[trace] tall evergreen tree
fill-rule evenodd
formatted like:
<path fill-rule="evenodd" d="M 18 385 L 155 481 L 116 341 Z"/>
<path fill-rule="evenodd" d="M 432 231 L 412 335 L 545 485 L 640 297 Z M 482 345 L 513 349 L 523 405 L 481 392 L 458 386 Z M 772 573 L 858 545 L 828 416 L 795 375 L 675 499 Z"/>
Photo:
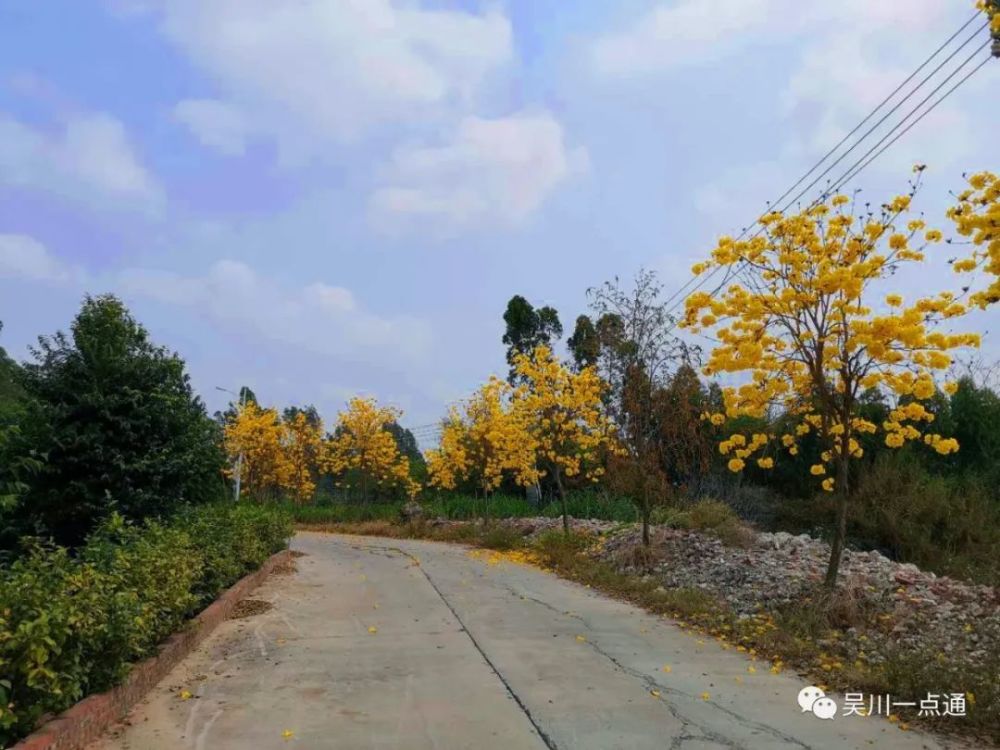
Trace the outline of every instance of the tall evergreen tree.
<path fill-rule="evenodd" d="M 201 401 L 193 394 L 183 360 L 150 341 L 148 334 L 115 296 L 86 297 L 69 335 L 60 332 L 50 337 L 40 337 L 38 347 L 32 350 L 34 361 L 24 366 L 24 383 L 29 399 L 22 438 L 24 448 L 46 458 L 18 510 L 30 531 L 55 538 L 59 543 L 74 544 L 82 540 L 98 520 L 115 510 L 131 519 L 166 514 L 181 504 L 215 498 L 222 487 L 221 474 L 223 460 L 217 426 L 208 417 Z"/>
<path fill-rule="evenodd" d="M 507 361 L 510 366 L 508 379 L 512 384 L 516 378 L 514 363 L 518 354 L 530 354 L 541 344 L 551 348 L 553 341 L 561 339 L 563 331 L 557 312 L 554 308 L 547 306 L 536 309 L 523 296 L 515 295 L 509 301 L 503 317 L 506 327 L 502 341 L 507 347 Z"/>

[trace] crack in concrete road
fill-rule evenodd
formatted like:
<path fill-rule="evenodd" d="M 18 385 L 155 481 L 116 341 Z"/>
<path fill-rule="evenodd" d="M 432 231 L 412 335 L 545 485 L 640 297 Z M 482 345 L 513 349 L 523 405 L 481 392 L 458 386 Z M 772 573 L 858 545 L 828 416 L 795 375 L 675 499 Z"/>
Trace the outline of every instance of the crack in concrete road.
<path fill-rule="evenodd" d="M 448 599 L 443 593 L 417 558 L 401 549 L 388 547 L 384 548 L 373 547 L 373 549 L 383 549 L 397 553 L 408 558 L 419 568 L 425 579 L 448 609 L 459 624 L 461 629 L 469 639 L 483 659 L 503 685 L 511 697 L 519 707 L 547 747 L 551 750 L 560 750 L 555 743 L 538 723 L 524 702 L 512 688 L 504 676 L 491 660 L 480 644 L 466 626 L 461 617 Z"/>

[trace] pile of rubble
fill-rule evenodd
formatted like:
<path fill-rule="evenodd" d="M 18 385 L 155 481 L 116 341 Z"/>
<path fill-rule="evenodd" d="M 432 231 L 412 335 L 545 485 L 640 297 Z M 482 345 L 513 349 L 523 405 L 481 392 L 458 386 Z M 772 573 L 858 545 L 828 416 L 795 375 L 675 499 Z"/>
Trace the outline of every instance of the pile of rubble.
<path fill-rule="evenodd" d="M 589 519 L 570 519 L 571 529 L 601 536 L 590 554 L 624 572 L 657 580 L 665 588 L 698 588 L 725 602 L 729 610 L 740 617 L 776 612 L 816 596 L 824 579 L 830 552 L 829 544 L 805 534 L 796 536 L 785 532 L 751 533 L 749 545 L 729 547 L 708 533 L 657 526 L 651 528 L 651 554 L 634 554 L 642 541 L 639 525 Z M 865 659 L 878 662 L 887 652 L 900 649 L 933 655 L 940 659 L 952 656 L 974 661 L 1000 653 L 1000 589 L 976 585 L 922 571 L 913 565 L 895 562 L 876 551 L 843 551 L 838 589 L 858 616 L 843 629 L 845 637 L 835 650 L 852 659 L 860 652 Z M 502 522 L 531 539 L 562 528 L 562 517 L 513 518 Z M 432 525 L 453 525 L 467 522 L 435 520 Z"/>
<path fill-rule="evenodd" d="M 864 649 L 875 661 L 886 649 L 897 648 L 977 660 L 1000 652 L 1000 591 L 990 586 L 973 585 L 919 570 L 915 565 L 894 562 L 877 552 L 844 551 L 840 569 L 840 590 L 860 616 L 861 626 L 847 627 L 847 636 L 863 634 L 862 645 L 855 644 L 854 651 Z M 638 527 L 628 527 L 608 535 L 593 554 L 626 572 L 654 577 L 666 588 L 698 588 L 721 598 L 738 617 L 779 610 L 815 595 L 824 578 L 830 552 L 829 544 L 804 534 L 796 536 L 784 532 L 755 534 L 753 543 L 745 548 L 725 546 L 719 539 L 704 533 L 660 527 L 653 529 L 651 563 L 643 569 L 636 568 L 634 549 L 641 543 Z"/>

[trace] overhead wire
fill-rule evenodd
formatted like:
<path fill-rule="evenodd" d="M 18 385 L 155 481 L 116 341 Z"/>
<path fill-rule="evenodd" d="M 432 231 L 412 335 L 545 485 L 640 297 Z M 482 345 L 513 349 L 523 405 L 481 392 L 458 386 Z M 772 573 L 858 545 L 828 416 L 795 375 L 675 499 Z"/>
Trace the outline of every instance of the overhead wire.
<path fill-rule="evenodd" d="M 987 57 L 963 77 L 899 133 L 892 137 L 906 122 L 989 44 L 989 39 L 953 70 L 923 99 L 886 133 L 860 159 L 855 162 L 814 201 L 813 205 L 854 178 L 984 66 L 991 58 Z M 783 212 L 798 201 L 838 164 L 861 144 L 907 101 L 913 96 L 979 34 L 989 25 L 988 21 L 979 27 L 926 76 L 884 116 L 808 185 L 778 211 Z M 971 24 L 979 14 L 975 13 L 887 96 L 856 126 L 774 202 L 768 202 L 768 206 L 777 205 L 842 146 L 923 69 Z M 717 266 L 702 277 L 693 277 L 665 301 L 667 306 L 696 281 L 695 291 L 711 280 L 723 267 Z M 720 283 L 708 294 L 714 298 L 740 269 L 728 266 Z M 754 221 L 739 234 L 735 241 L 742 240 L 759 221 Z M 671 316 L 681 305 L 676 305 L 666 312 Z M 676 320 L 667 330 L 672 331 L 679 324 Z M 759 227 L 753 236 L 758 236 L 763 229 Z"/>

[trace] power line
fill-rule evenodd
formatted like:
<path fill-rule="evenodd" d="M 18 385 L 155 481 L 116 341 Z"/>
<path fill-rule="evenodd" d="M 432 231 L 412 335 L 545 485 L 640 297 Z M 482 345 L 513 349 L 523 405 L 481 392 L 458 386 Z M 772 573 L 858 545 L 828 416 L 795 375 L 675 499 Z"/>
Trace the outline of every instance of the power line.
<path fill-rule="evenodd" d="M 976 66 L 950 88 L 927 109 L 873 155 L 862 163 L 858 169 L 848 172 L 836 186 L 831 189 L 835 191 L 851 180 L 897 141 L 932 111 L 952 93 L 969 79 L 993 58 L 989 54 Z M 885 137 L 868 152 L 854 166 L 858 164 L 885 140 Z M 988 42 L 976 52 L 978 52 L 991 43 Z M 963 66 L 972 59 L 970 57 Z M 936 93 L 940 87 L 931 94 Z M 892 130 L 886 136 L 891 135 Z"/>
<path fill-rule="evenodd" d="M 846 135 L 828 151 L 788 189 L 774 201 L 770 201 L 766 204 L 770 207 L 779 203 L 814 172 L 870 120 L 883 107 L 912 80 L 980 15 L 978 11 L 971 15 L 967 21 L 935 50 L 929 56 Z M 978 34 L 990 23 L 988 21 L 981 26 L 927 76 L 888 113 L 832 164 L 788 205 L 792 204 L 813 186 L 876 129 L 945 65 Z M 689 287 L 697 282 L 696 290 L 709 281 L 719 271 L 718 266 L 705 276 L 691 278 L 663 302 L 663 306 L 667 306 L 681 295 Z M 735 241 L 741 240 L 759 220 L 755 220 L 741 231 Z M 724 285 L 729 279 L 728 273 L 721 284 Z M 676 305 L 668 314 L 677 309 Z"/>
<path fill-rule="evenodd" d="M 991 43 L 988 39 L 985 43 L 978 48 L 964 60 L 947 76 L 923 99 L 914 107 L 894 126 L 870 149 L 865 154 L 862 158 L 851 167 L 845 175 L 855 166 L 862 161 L 883 143 L 890 136 L 897 130 L 916 112 L 928 101 L 956 75 L 984 49 Z M 794 202 L 798 200 L 811 188 L 816 184 L 817 181 L 828 172 L 824 172 L 820 177 L 801 192 L 788 204 L 781 210 L 782 212 L 788 209 Z M 855 148 L 853 147 L 839 159 L 831 167 L 843 159 L 842 158 Z M 860 145 L 860 140 L 855 146 Z M 898 106 L 892 110 L 895 111 L 898 107 Z M 824 194 L 830 193 L 827 190 Z M 844 175 L 842 175 L 841 179 L 842 181 Z M 954 53 L 949 58 L 953 57 Z M 916 89 L 911 94 L 915 93 Z M 822 200 L 822 196 L 821 198 L 817 200 Z M 964 48 L 965 44 L 962 45 Z"/>
<path fill-rule="evenodd" d="M 906 102 L 912 97 L 932 78 L 979 34 L 989 25 L 988 20 L 974 32 L 957 48 L 925 77 L 904 97 L 898 102 L 870 128 L 848 149 L 842 154 L 779 211 L 784 212 L 810 190 L 825 176 L 876 130 Z M 971 55 L 967 60 L 960 64 L 958 68 L 947 77 L 944 82 L 946 82 L 971 59 Z M 980 51 L 981 47 L 974 52 L 972 57 Z M 907 119 L 908 115 L 903 120 Z M 926 99 L 919 106 L 924 103 Z"/>
<path fill-rule="evenodd" d="M 857 175 L 890 147 L 984 65 L 990 58 L 985 59 L 947 91 L 924 112 L 887 143 L 884 142 L 991 42 L 987 41 L 960 64 L 855 163 L 833 183 L 835 190 Z M 849 154 L 853 151 L 950 61 L 989 25 L 989 20 L 982 25 L 930 73 L 873 126 L 866 131 L 857 141 L 779 211 L 784 212 L 814 186 Z M 931 61 L 968 27 L 978 15 L 978 11 L 928 57 L 925 61 L 872 110 L 854 129 L 829 151 L 789 189 L 770 206 L 780 202 L 810 175 L 868 121 Z M 663 304 L 667 305 L 675 299 L 697 279 L 698 283 L 693 291 L 703 286 L 723 268 L 717 266 L 706 275 L 690 279 Z M 714 298 L 733 275 L 741 271 L 730 266 L 725 269 L 723 280 L 708 294 Z M 741 240 L 760 219 L 757 219 L 740 233 L 736 240 Z M 676 304 L 667 314 L 671 315 L 679 308 Z M 670 333 L 678 324 L 676 320 L 668 329 Z M 760 227 L 753 236 L 757 236 L 763 231 Z M 822 195 L 812 205 L 824 199 Z M 883 147 L 875 152 L 884 143 Z"/>
<path fill-rule="evenodd" d="M 863 119 L 782 195 L 772 203 L 777 205 L 815 171 L 825 161 L 843 145 L 868 122 L 871 118 L 912 80 L 939 54 L 981 14 L 976 11 L 962 26 L 943 43 L 888 95 Z M 964 43 L 933 71 L 914 90 L 909 96 L 900 101 L 896 108 L 900 105 L 942 67 L 977 34 L 985 27 L 988 23 L 979 29 Z M 891 114 L 894 109 L 875 125 L 873 129 L 878 127 Z M 864 140 L 867 134 L 858 141 Z"/>

